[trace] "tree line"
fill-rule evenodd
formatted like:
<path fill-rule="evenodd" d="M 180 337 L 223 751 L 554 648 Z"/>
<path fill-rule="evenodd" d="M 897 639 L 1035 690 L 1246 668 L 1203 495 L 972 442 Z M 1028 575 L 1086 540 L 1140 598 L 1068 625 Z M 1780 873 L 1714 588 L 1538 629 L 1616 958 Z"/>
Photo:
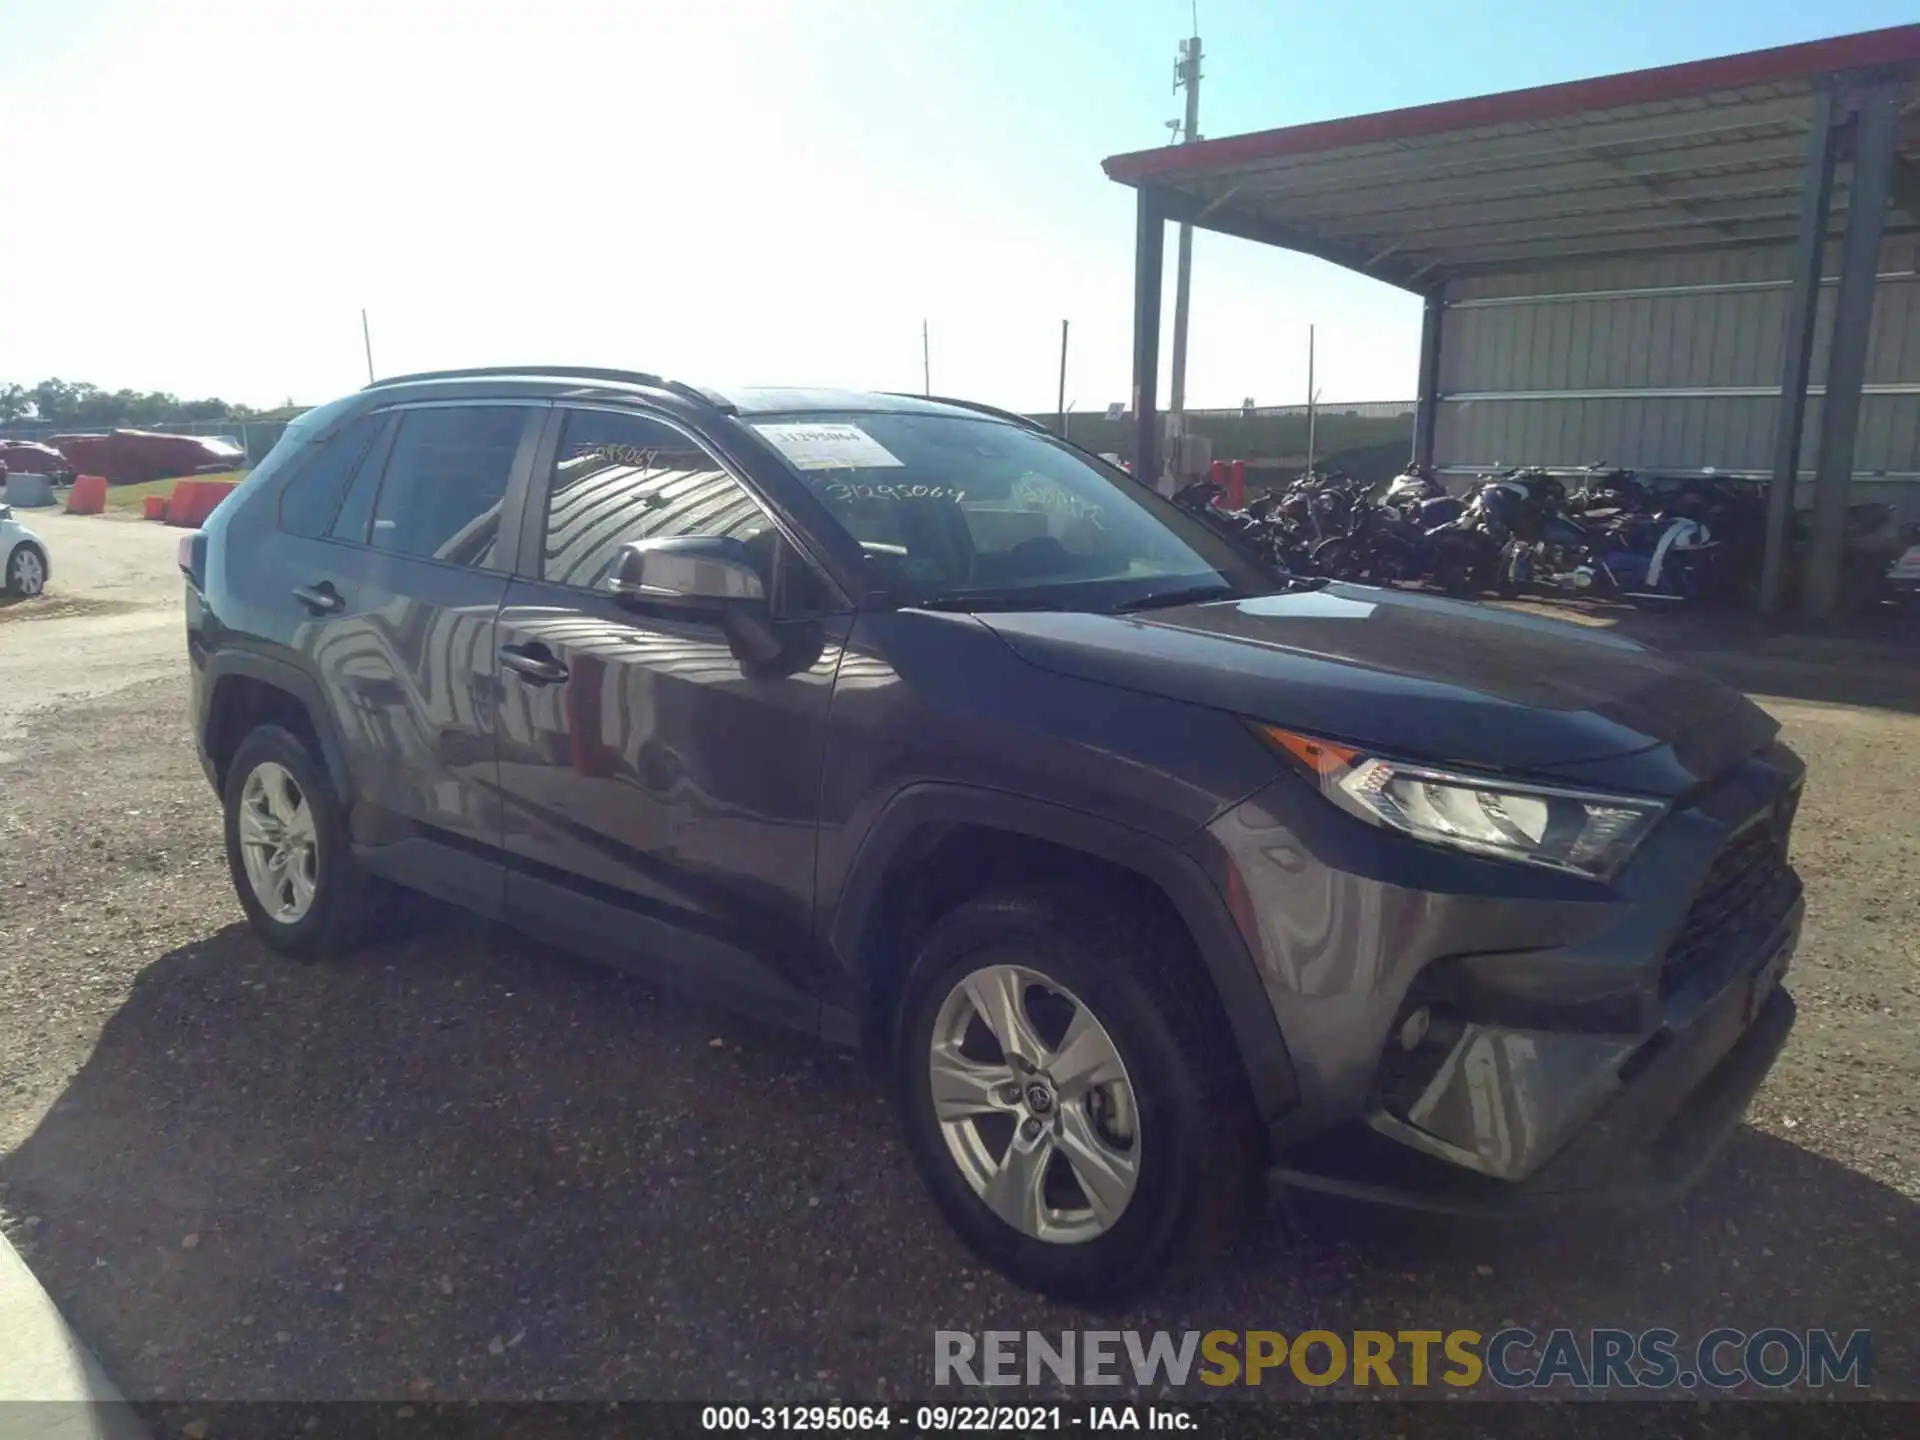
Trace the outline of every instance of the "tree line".
<path fill-rule="evenodd" d="M 263 410 L 214 398 L 186 400 L 164 391 L 106 390 L 87 382 L 69 382 L 54 377 L 28 387 L 13 382 L 0 384 L 0 425 L 23 421 L 65 428 L 126 428 L 151 429 L 189 421 L 270 421 L 290 419 L 305 408 L 289 402 L 284 406 Z"/>

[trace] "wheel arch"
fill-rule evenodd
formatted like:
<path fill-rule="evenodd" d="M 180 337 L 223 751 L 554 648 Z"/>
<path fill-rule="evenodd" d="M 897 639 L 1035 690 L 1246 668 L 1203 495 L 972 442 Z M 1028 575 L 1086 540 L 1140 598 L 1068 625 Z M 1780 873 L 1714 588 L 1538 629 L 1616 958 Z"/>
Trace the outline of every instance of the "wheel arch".
<path fill-rule="evenodd" d="M 1222 897 L 1197 862 L 1164 840 L 1085 812 L 1001 792 L 932 782 L 909 787 L 894 796 L 870 827 L 826 925 L 827 944 L 853 978 L 861 1044 L 872 1053 L 885 1053 L 892 1044 L 895 1007 L 918 933 L 954 903 L 1013 878 L 1119 880 L 1146 887 L 1129 891 L 1135 900 L 1160 909 L 1185 932 L 1220 1004 L 1256 1109 L 1264 1120 L 1290 1110 L 1298 1095 L 1291 1059 L 1254 963 Z"/>
<path fill-rule="evenodd" d="M 243 651 L 217 652 L 208 659 L 204 681 L 208 696 L 203 723 L 202 744 L 218 786 L 224 788 L 227 766 L 247 733 L 263 723 L 284 723 L 313 744 L 343 807 L 349 806 L 352 794 L 344 747 L 318 682 L 299 667 L 274 657 Z"/>

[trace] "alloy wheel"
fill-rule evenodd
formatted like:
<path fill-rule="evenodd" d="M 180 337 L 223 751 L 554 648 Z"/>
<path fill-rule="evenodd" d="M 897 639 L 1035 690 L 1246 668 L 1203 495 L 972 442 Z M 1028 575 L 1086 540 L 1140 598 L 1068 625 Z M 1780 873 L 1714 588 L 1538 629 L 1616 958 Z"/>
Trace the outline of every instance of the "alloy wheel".
<path fill-rule="evenodd" d="M 1130 1078 L 1113 1039 L 1089 1007 L 1062 986 L 1030 968 L 1001 963 L 974 971 L 952 987 L 935 1018 L 929 1056 L 932 1105 L 949 1153 L 974 1193 L 1003 1221 L 1030 1238 L 1053 1244 L 1082 1244 L 1107 1232 L 1122 1216 L 1138 1187 L 1141 1156 L 1138 1111 Z"/>
<path fill-rule="evenodd" d="M 240 845 L 246 877 L 259 903 L 272 920 L 288 925 L 297 924 L 310 910 L 317 886 L 318 844 L 312 807 L 289 769 L 267 760 L 253 768 L 242 789 L 237 818 Z"/>
<path fill-rule="evenodd" d="M 45 567 L 39 555 L 29 547 L 21 546 L 15 551 L 11 564 L 10 586 L 19 595 L 30 598 L 41 594 L 45 580 Z"/>

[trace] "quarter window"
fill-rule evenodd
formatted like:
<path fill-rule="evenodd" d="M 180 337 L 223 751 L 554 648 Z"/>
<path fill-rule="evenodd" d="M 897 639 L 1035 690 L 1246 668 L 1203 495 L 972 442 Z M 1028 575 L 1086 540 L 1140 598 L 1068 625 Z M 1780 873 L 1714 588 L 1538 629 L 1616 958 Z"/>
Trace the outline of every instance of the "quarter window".
<path fill-rule="evenodd" d="M 282 529 L 294 535 L 315 538 L 326 534 L 336 515 L 347 487 L 387 418 L 371 414 L 353 422 L 320 447 L 295 474 L 281 495 L 279 510 Z"/>

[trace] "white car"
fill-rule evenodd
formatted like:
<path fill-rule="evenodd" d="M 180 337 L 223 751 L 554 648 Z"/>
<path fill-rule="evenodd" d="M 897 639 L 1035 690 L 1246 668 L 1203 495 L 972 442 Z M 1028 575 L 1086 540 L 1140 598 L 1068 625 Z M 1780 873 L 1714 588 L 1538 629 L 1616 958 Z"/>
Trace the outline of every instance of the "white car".
<path fill-rule="evenodd" d="M 13 516 L 12 508 L 0 502 L 0 591 L 11 596 L 30 598 L 42 593 L 50 572 L 47 551 L 44 541 Z"/>

